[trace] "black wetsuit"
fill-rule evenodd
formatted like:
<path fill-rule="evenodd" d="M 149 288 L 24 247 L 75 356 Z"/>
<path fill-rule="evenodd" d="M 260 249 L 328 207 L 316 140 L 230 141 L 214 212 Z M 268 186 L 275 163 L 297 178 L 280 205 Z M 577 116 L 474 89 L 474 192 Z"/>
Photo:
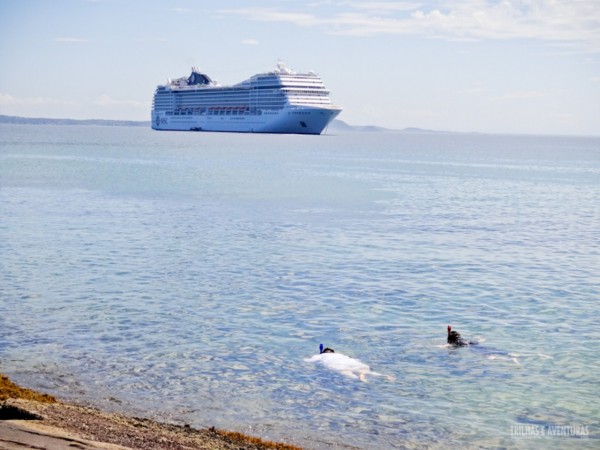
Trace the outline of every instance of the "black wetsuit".
<path fill-rule="evenodd" d="M 457 331 L 450 331 L 448 334 L 448 338 L 447 340 L 448 344 L 455 346 L 466 346 L 470 345 L 470 342 L 464 340 L 461 336 Z"/>

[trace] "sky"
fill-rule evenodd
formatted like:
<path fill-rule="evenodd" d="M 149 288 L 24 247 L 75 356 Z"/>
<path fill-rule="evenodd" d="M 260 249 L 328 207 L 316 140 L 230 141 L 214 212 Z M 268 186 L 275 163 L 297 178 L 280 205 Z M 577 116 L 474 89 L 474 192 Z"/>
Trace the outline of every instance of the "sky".
<path fill-rule="evenodd" d="M 317 71 L 331 92 L 332 101 L 344 109 L 338 118 L 352 125 L 373 125 L 397 129 L 412 127 L 446 131 L 530 134 L 600 135 L 600 0 L 416 0 L 398 1 L 332 0 L 216 0 L 0 0 L 0 114 L 34 117 L 93 119 L 149 120 L 153 90 L 169 78 L 188 76 L 194 65 L 225 86 L 274 69 L 279 59 L 296 71 Z"/>

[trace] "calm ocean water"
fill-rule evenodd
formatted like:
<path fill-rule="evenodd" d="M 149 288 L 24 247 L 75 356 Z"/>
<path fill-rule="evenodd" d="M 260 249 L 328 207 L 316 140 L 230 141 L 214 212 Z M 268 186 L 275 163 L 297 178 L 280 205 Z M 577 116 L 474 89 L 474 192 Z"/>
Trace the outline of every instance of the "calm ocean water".
<path fill-rule="evenodd" d="M 27 385 L 104 408 L 197 426 L 216 426 L 315 448 L 497 447 L 520 448 L 599 448 L 600 436 L 600 138 L 363 133 L 316 136 L 293 136 L 155 132 L 143 128 L 1 125 L 0 134 L 0 371 Z M 358 359 L 396 380 L 373 378 L 364 384 L 303 360 L 318 352 L 319 342 Z M 470 348 L 445 348 L 447 323 L 482 345 Z"/>

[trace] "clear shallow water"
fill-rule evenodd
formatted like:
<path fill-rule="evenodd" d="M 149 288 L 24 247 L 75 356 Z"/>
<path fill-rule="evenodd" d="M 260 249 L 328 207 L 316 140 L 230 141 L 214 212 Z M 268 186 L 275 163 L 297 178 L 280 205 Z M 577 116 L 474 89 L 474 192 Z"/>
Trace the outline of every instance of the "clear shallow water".
<path fill-rule="evenodd" d="M 330 444 L 362 448 L 446 447 L 597 448 L 600 444 L 600 317 L 600 138 L 581 138 L 454 135 L 348 134 L 317 137 L 154 132 L 139 128 L 2 126 L 0 135 L 0 371 L 34 387 L 106 408 L 201 426 L 213 425 L 316 448 L 329 448 Z M 316 353 L 321 342 L 397 378 L 392 382 L 376 378 L 362 384 L 303 361 Z M 446 324 L 483 343 L 479 348 L 445 349 Z M 585 436 L 540 437 L 535 433 L 552 431 L 554 426 L 585 427 Z"/>

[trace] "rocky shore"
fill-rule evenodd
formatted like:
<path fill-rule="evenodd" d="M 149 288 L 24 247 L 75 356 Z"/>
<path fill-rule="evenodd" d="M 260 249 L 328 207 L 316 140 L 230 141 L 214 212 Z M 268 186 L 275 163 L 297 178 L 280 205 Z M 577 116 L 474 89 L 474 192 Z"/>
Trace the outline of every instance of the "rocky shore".
<path fill-rule="evenodd" d="M 0 375 L 0 450 L 25 449 L 71 450 L 75 448 L 87 450 L 98 449 L 142 449 L 146 450 L 159 449 L 171 450 L 180 449 L 231 450 L 299 450 L 299 447 L 281 443 L 266 441 L 239 433 L 215 429 L 195 429 L 187 425 L 178 425 L 166 424 L 142 418 L 129 417 L 120 414 L 106 413 L 96 409 L 71 403 L 61 401 L 52 396 L 27 389 L 13 383 L 8 377 Z"/>

